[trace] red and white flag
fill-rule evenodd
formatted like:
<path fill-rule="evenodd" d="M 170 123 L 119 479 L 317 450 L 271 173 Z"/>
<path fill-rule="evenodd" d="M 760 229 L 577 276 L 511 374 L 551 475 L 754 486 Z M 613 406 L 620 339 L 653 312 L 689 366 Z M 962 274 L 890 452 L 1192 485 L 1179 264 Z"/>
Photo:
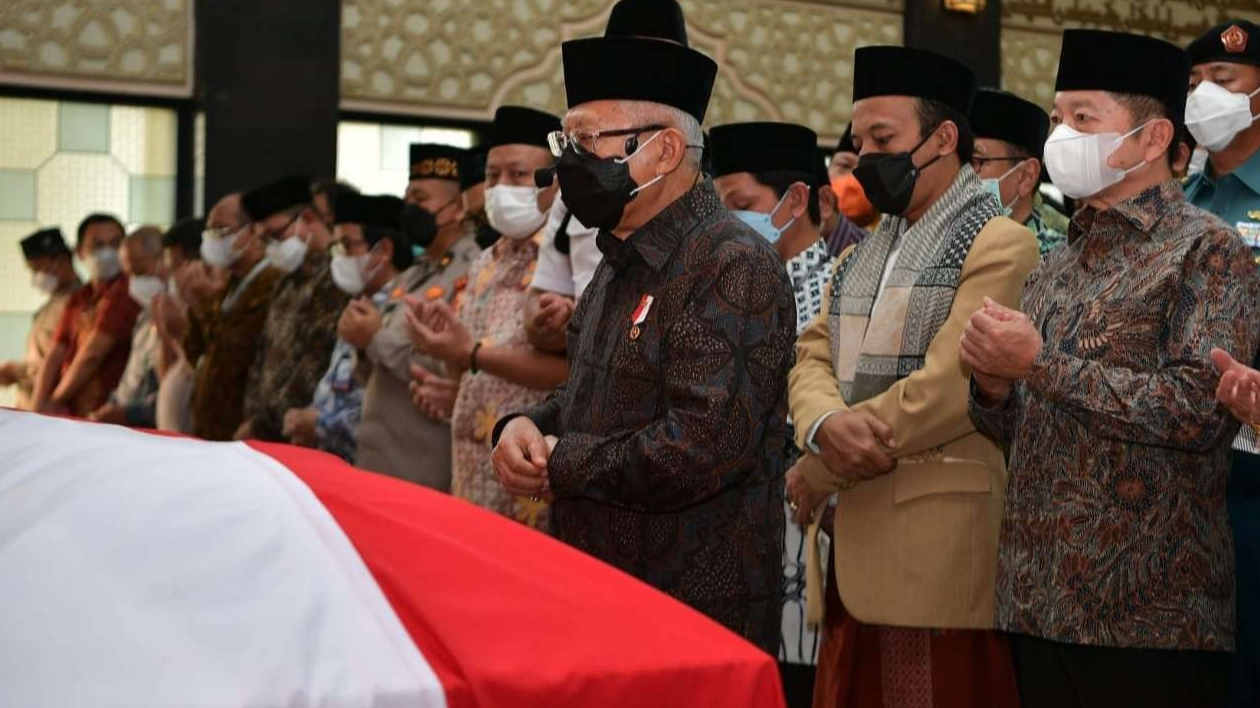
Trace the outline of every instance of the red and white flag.
<path fill-rule="evenodd" d="M 93 706 L 471 707 L 476 706 L 783 706 L 775 660 L 697 612 L 564 544 L 458 500 L 394 479 L 355 470 L 330 455 L 283 445 L 204 442 L 0 409 L 0 706 L 44 707 Z"/>

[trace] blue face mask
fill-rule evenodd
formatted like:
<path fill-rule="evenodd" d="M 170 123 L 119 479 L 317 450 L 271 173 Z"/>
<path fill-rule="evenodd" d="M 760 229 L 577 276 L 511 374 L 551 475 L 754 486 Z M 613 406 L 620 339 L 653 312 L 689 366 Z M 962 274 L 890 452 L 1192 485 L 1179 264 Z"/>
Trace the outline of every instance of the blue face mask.
<path fill-rule="evenodd" d="M 1001 207 L 1005 216 L 1010 216 L 1013 210 L 1014 199 L 1010 205 L 1003 203 L 1000 189 L 1002 181 L 1023 165 L 1025 161 L 1021 161 L 1001 176 L 996 178 L 988 178 L 982 179 L 982 183 L 985 189 L 994 196 Z"/>
<path fill-rule="evenodd" d="M 792 219 L 780 229 L 773 225 L 773 217 L 788 195 L 786 191 L 771 212 L 767 213 L 745 210 L 734 210 L 734 215 L 756 231 L 771 244 L 777 243 L 783 232 L 791 228 L 796 219 Z"/>

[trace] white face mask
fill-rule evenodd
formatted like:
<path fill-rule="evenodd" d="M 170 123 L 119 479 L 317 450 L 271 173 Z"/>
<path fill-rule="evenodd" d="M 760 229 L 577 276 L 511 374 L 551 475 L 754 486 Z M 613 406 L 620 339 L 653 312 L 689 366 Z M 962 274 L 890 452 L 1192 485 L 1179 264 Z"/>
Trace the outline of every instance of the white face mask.
<path fill-rule="evenodd" d="M 58 279 L 55 275 L 45 272 L 34 272 L 32 279 L 32 285 L 38 290 L 46 294 L 51 294 L 55 292 L 60 284 Z"/>
<path fill-rule="evenodd" d="M 1127 170 L 1111 167 L 1107 160 L 1119 147 L 1124 139 L 1140 131 L 1154 121 L 1149 121 L 1124 134 L 1112 133 L 1087 134 L 1078 131 L 1065 124 L 1060 124 L 1050 135 L 1045 145 L 1044 154 L 1046 167 L 1054 184 L 1064 195 L 1074 199 L 1090 197 L 1123 180 L 1126 175 L 1147 165 L 1145 161 Z"/>
<path fill-rule="evenodd" d="M 205 234 L 200 247 L 202 259 L 210 266 L 223 269 L 230 267 L 239 257 L 241 252 L 235 249 L 235 245 L 240 235 L 240 231 L 227 238 Z"/>
<path fill-rule="evenodd" d="M 117 249 L 110 247 L 100 247 L 91 253 L 84 262 L 92 279 L 100 281 L 109 280 L 115 277 L 120 271 L 119 253 Z"/>
<path fill-rule="evenodd" d="M 1218 152 L 1227 148 L 1236 135 L 1249 127 L 1258 118 L 1251 113 L 1250 100 L 1260 89 L 1249 94 L 1235 93 L 1211 81 L 1203 81 L 1189 96 L 1186 103 L 1185 120 L 1187 128 L 1199 144 L 1207 148 L 1211 152 Z"/>
<path fill-rule="evenodd" d="M 522 239 L 530 237 L 542 227 L 548 215 L 538 209 L 537 198 L 540 190 L 531 186 L 515 186 L 499 185 L 485 190 L 486 213 L 491 226 L 502 235 L 514 239 Z"/>
<path fill-rule="evenodd" d="M 133 300 L 146 309 L 151 305 L 153 298 L 165 291 L 166 286 L 163 280 L 155 276 L 145 275 L 133 276 L 129 279 L 129 293 Z"/>
<path fill-rule="evenodd" d="M 359 295 L 364 290 L 367 282 L 374 273 L 365 273 L 371 254 L 364 254 L 353 256 L 337 254 L 333 256 L 330 267 L 332 279 L 337 287 L 347 294 L 354 296 Z"/>
<path fill-rule="evenodd" d="M 983 178 L 982 182 L 986 190 L 990 192 L 996 199 L 1001 206 L 1004 215 L 1010 216 L 1013 210 L 1012 206 L 1018 198 L 1018 194 L 1009 204 L 1003 202 L 1001 194 L 1001 183 L 1009 176 L 1021 167 L 1027 160 L 1023 160 L 1002 175 L 996 178 Z"/>
<path fill-rule="evenodd" d="M 274 241 L 268 244 L 266 251 L 267 257 L 271 265 L 286 274 L 296 271 L 303 263 L 308 251 L 308 245 L 306 239 L 302 236 L 295 235 L 280 241 Z"/>

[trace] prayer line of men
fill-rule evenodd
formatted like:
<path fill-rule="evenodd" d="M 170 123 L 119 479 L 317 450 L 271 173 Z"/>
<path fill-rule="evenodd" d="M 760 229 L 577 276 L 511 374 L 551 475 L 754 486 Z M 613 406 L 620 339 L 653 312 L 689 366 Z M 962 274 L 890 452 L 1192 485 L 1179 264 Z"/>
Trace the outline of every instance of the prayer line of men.
<path fill-rule="evenodd" d="M 938 705 L 1255 705 L 1257 616 L 1260 374 L 1250 367 L 1260 341 L 1253 319 L 1260 289 L 1250 248 L 1260 247 L 1260 130 L 1253 124 L 1260 81 L 1260 28 L 1240 20 L 1211 29 L 1186 50 L 1147 37 L 1090 30 L 1065 32 L 1053 113 L 1006 92 L 977 89 L 971 71 L 943 55 L 892 46 L 856 50 L 852 122 L 827 168 L 814 130 L 782 122 L 733 123 L 700 133 L 717 66 L 688 45 L 679 9 L 648 0 L 622 0 L 604 37 L 563 43 L 568 112 L 563 119 L 523 105 L 500 107 L 482 152 L 414 144 L 404 200 L 292 177 L 219 200 L 205 220 L 126 235 L 117 220 L 97 214 L 81 224 L 75 250 L 91 277 L 81 286 L 58 230 L 37 231 L 21 247 L 49 301 L 36 315 L 28 358 L 0 369 L 33 409 L 190 433 L 208 439 L 282 439 L 331 451 L 360 466 L 446 491 L 556 536 L 667 591 L 791 664 L 818 664 L 814 705 L 902 705 L 928 697 Z M 1039 195 L 1043 167 L 1075 210 L 1070 220 Z M 1208 161 L 1182 184 L 1197 143 Z M 817 547 L 819 530 L 833 538 L 829 563 Z"/>

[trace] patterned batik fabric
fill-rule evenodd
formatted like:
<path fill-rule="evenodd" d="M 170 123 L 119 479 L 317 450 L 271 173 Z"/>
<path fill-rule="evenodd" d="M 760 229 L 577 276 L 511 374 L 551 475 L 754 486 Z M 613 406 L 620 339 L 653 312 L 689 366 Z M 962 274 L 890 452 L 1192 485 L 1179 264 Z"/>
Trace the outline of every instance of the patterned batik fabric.
<path fill-rule="evenodd" d="M 473 373 L 469 370 L 462 377 L 451 426 L 453 447 L 452 494 L 541 531 L 547 531 L 547 509 L 545 504 L 509 494 L 498 480 L 491 463 L 492 433 L 498 418 L 506 412 L 522 410 L 540 403 L 550 393 L 510 382 L 486 372 Z M 460 319 L 474 340 L 484 346 L 526 348 L 530 346 L 524 328 L 524 310 L 539 251 L 539 237 L 519 241 L 504 237 L 480 254 L 469 271 L 469 284 L 459 308 Z"/>
<path fill-rule="evenodd" d="M 796 321 L 794 296 L 782 261 L 766 241 L 723 208 L 707 180 L 674 202 L 624 241 L 604 232 L 596 237 L 604 257 L 569 326 L 569 380 L 545 403 L 527 412 L 544 433 L 560 436 L 549 462 L 549 479 L 557 500 L 551 507 L 552 530 L 562 540 L 637 577 L 701 611 L 773 655 L 780 643 L 784 512 L 783 477 L 786 467 L 787 376 L 793 362 Z M 645 316 L 637 326 L 633 321 L 636 310 Z"/>
<path fill-rule="evenodd" d="M 836 260 L 829 254 L 825 243 L 820 239 L 785 263 L 787 271 L 793 290 L 796 307 L 796 329 L 797 335 L 804 331 L 821 310 L 823 298 Z"/>
<path fill-rule="evenodd" d="M 309 405 L 317 385 L 327 368 L 336 339 L 336 324 L 349 299 L 333 282 L 330 270 L 331 256 L 326 252 L 312 252 L 297 271 L 284 276 L 277 287 L 268 311 L 249 376 L 244 402 L 245 420 L 250 422 L 252 437 L 263 440 L 281 441 L 284 412 Z"/>
<path fill-rule="evenodd" d="M 855 405 L 880 394 L 901 379 L 922 368 L 928 348 L 949 315 L 966 258 L 977 235 L 989 221 L 1000 215 L 1000 206 L 968 165 L 964 165 L 948 190 L 912 225 L 904 217 L 888 217 L 836 270 L 831 283 L 832 296 L 829 309 L 831 354 L 841 395 L 849 405 Z M 898 254 L 885 282 L 881 282 L 895 245 Z"/>
<path fill-rule="evenodd" d="M 1067 643 L 1128 648 L 1230 650 L 1234 644 L 1234 558 L 1225 500 L 1231 440 L 1239 425 L 1214 398 L 1218 377 L 1208 355 L 1217 346 L 1245 360 L 1257 349 L 1256 308 L 1260 285 L 1249 250 L 1225 223 L 1186 202 L 1175 182 L 1168 182 L 1103 211 L 1087 206 L 1072 220 L 1068 244 L 1050 254 L 1031 275 L 1021 304 L 1045 339 L 1027 380 L 1019 383 L 1001 408 L 980 408 L 972 396 L 971 417 L 984 434 L 1010 444 L 1010 477 L 1001 532 L 997 588 L 997 622 L 1000 629 Z"/>

